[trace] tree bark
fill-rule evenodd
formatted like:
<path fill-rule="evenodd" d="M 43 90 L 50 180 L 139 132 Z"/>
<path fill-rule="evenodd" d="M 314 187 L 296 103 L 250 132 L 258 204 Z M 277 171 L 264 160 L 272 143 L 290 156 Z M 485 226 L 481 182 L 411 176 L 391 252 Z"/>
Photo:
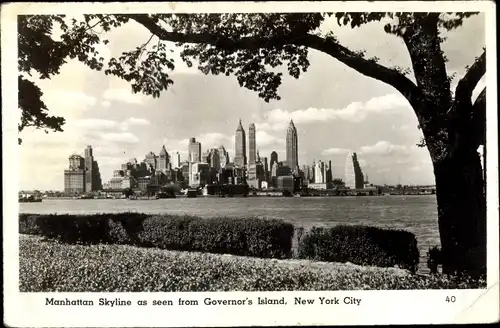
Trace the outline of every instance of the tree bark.
<path fill-rule="evenodd" d="M 441 160 L 434 163 L 434 170 L 436 182 L 436 191 L 438 207 L 438 219 L 442 250 L 443 266 L 443 273 L 460 275 L 465 274 L 478 277 L 486 273 L 486 201 L 483 187 L 484 183 L 479 154 L 476 149 L 463 147 Z"/>

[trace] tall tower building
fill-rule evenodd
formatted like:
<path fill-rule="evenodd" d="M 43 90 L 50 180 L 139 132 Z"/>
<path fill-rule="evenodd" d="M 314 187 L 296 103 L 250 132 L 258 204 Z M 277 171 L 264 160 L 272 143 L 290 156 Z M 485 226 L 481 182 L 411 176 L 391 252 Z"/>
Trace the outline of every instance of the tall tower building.
<path fill-rule="evenodd" d="M 164 145 L 163 145 L 159 154 L 158 166 L 158 170 L 163 171 L 164 171 L 168 169 L 169 159 L 169 155 Z"/>
<path fill-rule="evenodd" d="M 264 173 L 265 177 L 265 181 L 269 182 L 270 175 L 269 172 L 269 167 L 268 158 L 266 157 L 263 158 Z"/>
<path fill-rule="evenodd" d="M 201 143 L 196 141 L 194 137 L 190 139 L 188 149 L 188 161 L 192 163 L 199 162 L 201 162 Z"/>
<path fill-rule="evenodd" d="M 207 157 L 207 161 L 209 165 L 209 167 L 217 170 L 218 171 L 219 170 L 221 166 L 220 161 L 220 155 L 218 149 L 214 148 L 210 150 L 209 153 Z"/>
<path fill-rule="evenodd" d="M 272 151 L 270 155 L 270 170 L 272 170 L 274 163 L 277 163 L 278 161 L 278 155 L 276 151 Z"/>
<path fill-rule="evenodd" d="M 172 164 L 173 168 L 180 168 L 181 164 L 180 157 L 180 153 L 178 152 L 176 152 L 173 156 Z"/>
<path fill-rule="evenodd" d="M 291 120 L 287 130 L 286 139 L 286 160 L 287 164 L 293 172 L 298 173 L 299 170 L 298 165 L 298 139 L 297 130 L 294 125 L 293 120 Z"/>
<path fill-rule="evenodd" d="M 85 190 L 85 163 L 84 158 L 79 155 L 74 154 L 69 157 L 69 169 L 64 171 L 64 190 L 67 195 L 82 194 Z"/>
<path fill-rule="evenodd" d="M 229 162 L 229 154 L 224 147 L 224 146 L 221 145 L 218 150 L 220 161 L 221 168 L 224 168 Z"/>
<path fill-rule="evenodd" d="M 356 153 L 349 153 L 346 160 L 345 175 L 345 186 L 352 189 L 359 189 L 363 188 L 364 183 L 364 179 L 362 171 L 358 161 Z"/>
<path fill-rule="evenodd" d="M 258 184 L 257 179 L 257 170 L 256 137 L 256 133 L 255 124 L 251 123 L 249 126 L 249 145 L 248 168 L 248 173 L 249 185 L 255 188 L 258 188 Z"/>
<path fill-rule="evenodd" d="M 154 171 L 157 167 L 157 157 L 154 153 L 150 151 L 150 152 L 145 155 L 145 159 L 144 161 L 148 166 L 148 168 L 152 168 Z"/>
<path fill-rule="evenodd" d="M 246 136 L 245 131 L 242 125 L 240 120 L 236 131 L 235 138 L 235 154 L 234 163 L 236 167 L 240 167 L 240 168 L 244 167 L 247 163 L 246 152 Z"/>
<path fill-rule="evenodd" d="M 325 174 L 326 172 L 325 167 L 325 163 L 321 161 L 318 161 L 315 165 L 315 169 L 314 182 L 318 184 L 322 184 L 326 182 L 326 178 Z"/>
<path fill-rule="evenodd" d="M 256 163 L 256 130 L 255 125 L 256 124 L 252 123 L 249 126 L 249 150 L 248 163 L 251 165 Z"/>
<path fill-rule="evenodd" d="M 94 167 L 93 163 L 94 161 L 93 156 L 93 152 L 92 148 L 89 144 L 84 151 L 85 171 L 85 192 L 89 192 L 93 190 L 93 184 L 92 186 L 93 178 L 93 167 Z"/>

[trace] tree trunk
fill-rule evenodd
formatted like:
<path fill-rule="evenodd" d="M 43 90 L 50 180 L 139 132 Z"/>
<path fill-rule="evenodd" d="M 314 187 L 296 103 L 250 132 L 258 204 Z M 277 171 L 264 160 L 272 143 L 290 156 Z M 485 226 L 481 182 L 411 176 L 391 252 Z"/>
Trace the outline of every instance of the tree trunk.
<path fill-rule="evenodd" d="M 434 170 L 436 182 L 436 190 L 438 209 L 438 219 L 442 250 L 443 266 L 443 273 L 460 275 L 465 274 L 477 277 L 486 273 L 486 201 L 483 187 L 484 183 L 479 153 L 472 146 L 467 149 L 462 148 L 447 157 L 434 163 Z"/>

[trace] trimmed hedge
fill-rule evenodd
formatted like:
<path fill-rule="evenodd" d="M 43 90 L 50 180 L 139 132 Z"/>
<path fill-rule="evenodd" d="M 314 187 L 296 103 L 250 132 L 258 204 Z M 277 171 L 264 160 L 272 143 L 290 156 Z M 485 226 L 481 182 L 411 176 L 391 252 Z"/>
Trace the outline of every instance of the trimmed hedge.
<path fill-rule="evenodd" d="M 403 230 L 392 230 L 373 227 L 361 226 L 351 226 L 342 225 L 329 228 L 315 227 L 310 230 L 301 240 L 298 247 L 298 258 L 311 259 L 322 261 L 335 262 L 351 262 L 355 264 L 385 267 L 392 267 L 397 265 L 402 268 L 407 269 L 413 272 L 417 271 L 419 260 L 419 252 L 417 246 L 417 241 L 414 234 Z"/>
<path fill-rule="evenodd" d="M 88 246 L 61 244 L 49 241 L 42 241 L 40 237 L 20 236 L 19 269 L 19 288 L 21 292 L 172 292 L 195 291 L 279 291 L 361 290 L 469 288 L 485 288 L 485 281 L 474 282 L 458 281 L 440 275 L 424 276 L 414 275 L 402 270 L 391 268 L 363 267 L 334 263 L 323 263 L 304 260 L 286 260 L 264 259 L 203 253 L 182 252 L 140 248 L 122 245 L 94 245 Z"/>
<path fill-rule="evenodd" d="M 119 213 L 113 214 L 78 215 L 20 215 L 19 229 L 21 233 L 38 234 L 66 243 L 96 244 L 100 243 L 115 244 L 126 244 L 143 247 L 153 247 L 164 249 L 221 253 L 269 258 L 289 258 L 292 254 L 292 240 L 294 232 L 293 225 L 280 220 L 273 220 L 254 218 L 237 219 L 224 217 L 212 218 L 204 218 L 187 216 L 157 215 L 153 216 L 139 213 Z"/>

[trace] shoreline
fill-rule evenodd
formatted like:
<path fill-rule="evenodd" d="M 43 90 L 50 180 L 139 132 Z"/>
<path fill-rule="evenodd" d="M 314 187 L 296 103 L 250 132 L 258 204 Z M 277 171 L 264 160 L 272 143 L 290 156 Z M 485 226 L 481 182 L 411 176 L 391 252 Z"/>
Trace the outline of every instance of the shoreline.
<path fill-rule="evenodd" d="M 186 195 L 178 195 L 174 198 L 160 198 L 158 199 L 150 197 L 151 198 L 144 198 L 132 199 L 135 200 L 169 200 L 179 198 L 246 198 L 319 198 L 342 197 L 390 197 L 413 196 L 435 196 L 435 194 L 402 194 L 360 195 L 333 195 L 329 194 L 323 195 L 293 196 L 273 195 L 252 195 L 250 194 L 246 196 L 241 195 L 227 196 L 222 197 L 218 195 L 198 195 L 195 197 L 189 197 Z M 125 198 L 106 198 L 102 197 L 88 198 L 60 197 L 46 197 L 42 200 L 132 200 Z"/>

